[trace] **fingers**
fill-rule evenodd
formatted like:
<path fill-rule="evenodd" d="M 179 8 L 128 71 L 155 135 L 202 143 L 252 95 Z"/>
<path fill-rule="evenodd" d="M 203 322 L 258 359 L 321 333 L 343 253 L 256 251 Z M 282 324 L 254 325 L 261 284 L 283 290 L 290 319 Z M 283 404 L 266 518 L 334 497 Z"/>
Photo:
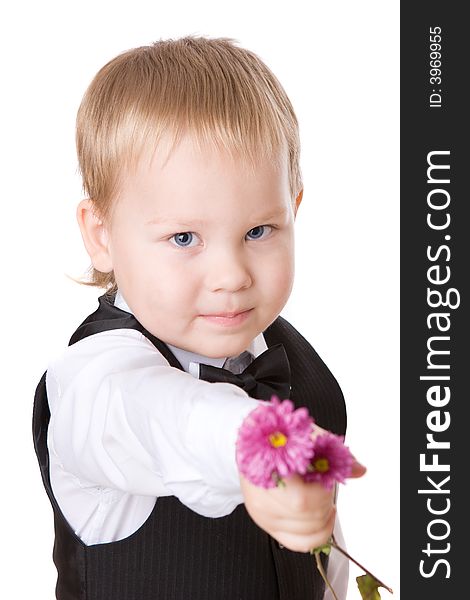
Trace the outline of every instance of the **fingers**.
<path fill-rule="evenodd" d="M 307 552 L 311 547 L 325 543 L 329 538 L 333 530 L 336 511 L 334 504 L 334 490 L 327 490 L 319 483 L 306 483 L 298 474 L 286 479 L 286 486 L 267 490 L 258 488 L 241 478 L 242 489 L 244 493 L 246 510 L 254 521 L 283 545 L 292 550 Z"/>
<path fill-rule="evenodd" d="M 270 533 L 280 544 L 290 550 L 298 552 L 308 552 L 312 549 L 327 543 L 330 539 L 333 531 L 335 519 L 335 511 L 332 511 L 332 514 L 324 526 L 318 530 L 304 531 L 297 532 L 291 528 L 285 531 L 283 529 Z"/>
<path fill-rule="evenodd" d="M 314 439 L 320 435 L 322 435 L 326 433 L 328 433 L 328 431 L 319 426 L 315 423 L 311 436 L 312 439 Z"/>
<path fill-rule="evenodd" d="M 298 514 L 307 513 L 313 510 L 318 511 L 329 511 L 334 502 L 334 489 L 329 490 L 319 483 L 306 483 L 301 476 L 295 474 L 285 479 L 285 486 L 281 486 L 272 490 L 271 494 L 284 514 L 287 505 L 293 511 Z"/>
<path fill-rule="evenodd" d="M 323 513 L 306 515 L 291 515 L 283 517 L 277 519 L 277 530 L 287 532 L 298 535 L 321 535 L 329 530 L 331 524 L 334 524 L 334 520 L 336 513 L 336 508 L 333 504 L 328 510 Z"/>
<path fill-rule="evenodd" d="M 354 461 L 352 466 L 352 470 L 350 476 L 352 478 L 357 478 L 361 477 L 365 474 L 367 470 L 365 466 L 360 463 L 354 458 Z"/>

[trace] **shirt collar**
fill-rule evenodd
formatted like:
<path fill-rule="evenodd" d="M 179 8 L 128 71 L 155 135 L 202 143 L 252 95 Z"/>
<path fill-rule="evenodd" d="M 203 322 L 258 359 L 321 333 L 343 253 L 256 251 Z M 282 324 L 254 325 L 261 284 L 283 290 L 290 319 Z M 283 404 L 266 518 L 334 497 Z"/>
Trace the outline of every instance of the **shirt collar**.
<path fill-rule="evenodd" d="M 228 357 L 216 358 L 208 357 L 185 350 L 167 343 L 167 345 L 173 353 L 185 371 L 190 373 L 196 377 L 199 377 L 199 363 L 207 364 L 221 368 Z M 246 349 L 255 358 L 267 350 L 267 345 L 262 333 L 258 334 Z M 120 309 L 132 314 L 132 312 L 119 290 L 118 290 L 115 297 L 114 305 Z"/>

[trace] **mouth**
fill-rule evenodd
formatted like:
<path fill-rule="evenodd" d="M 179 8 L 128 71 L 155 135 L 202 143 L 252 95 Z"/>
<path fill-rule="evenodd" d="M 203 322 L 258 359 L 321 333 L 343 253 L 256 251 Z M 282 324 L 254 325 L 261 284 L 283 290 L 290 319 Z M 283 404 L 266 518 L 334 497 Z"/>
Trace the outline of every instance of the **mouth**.
<path fill-rule="evenodd" d="M 247 309 L 247 310 L 232 312 L 226 312 L 206 314 L 200 315 L 205 321 L 219 325 L 226 326 L 234 326 L 239 325 L 246 321 L 253 309 Z"/>

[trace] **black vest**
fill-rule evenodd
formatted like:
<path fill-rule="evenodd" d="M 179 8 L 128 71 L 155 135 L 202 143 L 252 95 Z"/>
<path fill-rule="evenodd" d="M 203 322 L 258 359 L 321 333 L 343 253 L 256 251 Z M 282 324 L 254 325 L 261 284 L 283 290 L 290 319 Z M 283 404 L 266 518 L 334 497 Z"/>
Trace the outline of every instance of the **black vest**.
<path fill-rule="evenodd" d="M 44 484 L 54 510 L 55 536 L 53 556 L 58 572 L 56 596 L 60 600 L 322 600 L 324 592 L 324 584 L 311 554 L 292 552 L 282 547 L 250 519 L 242 503 L 229 516 L 208 519 L 193 512 L 172 496 L 159 498 L 146 522 L 130 536 L 118 541 L 87 546 L 79 539 L 63 516 L 51 489 L 47 443 L 47 431 L 50 417 L 44 374 L 36 390 L 33 418 L 33 437 Z M 263 332 L 267 346 L 283 343 L 289 359 L 292 376 L 291 399 L 296 406 L 306 406 L 318 425 L 343 436 L 346 429 L 346 414 L 343 396 L 335 379 L 309 343 L 283 318 L 279 317 Z M 99 298 L 99 308 L 80 325 L 70 340 L 72 344 L 92 334 L 111 329 L 132 328 L 143 333 L 175 368 L 183 368 L 167 346 L 144 329 L 134 316 L 113 306 L 113 297 L 105 295 Z M 322 555 L 326 567 L 327 557 Z"/>

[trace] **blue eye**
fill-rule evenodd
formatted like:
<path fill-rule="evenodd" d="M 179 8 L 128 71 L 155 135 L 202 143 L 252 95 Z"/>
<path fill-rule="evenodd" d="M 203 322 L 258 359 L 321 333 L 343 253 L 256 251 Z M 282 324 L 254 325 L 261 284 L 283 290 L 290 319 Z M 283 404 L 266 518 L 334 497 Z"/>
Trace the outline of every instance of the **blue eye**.
<path fill-rule="evenodd" d="M 247 233 L 247 237 L 252 240 L 255 240 L 263 238 L 265 233 L 269 233 L 271 227 L 267 225 L 261 225 L 263 226 L 258 226 L 252 229 Z"/>
<path fill-rule="evenodd" d="M 192 242 L 196 240 L 195 235 L 191 232 L 181 232 L 174 235 L 170 238 L 174 244 L 180 247 L 189 247 L 195 244 Z"/>

